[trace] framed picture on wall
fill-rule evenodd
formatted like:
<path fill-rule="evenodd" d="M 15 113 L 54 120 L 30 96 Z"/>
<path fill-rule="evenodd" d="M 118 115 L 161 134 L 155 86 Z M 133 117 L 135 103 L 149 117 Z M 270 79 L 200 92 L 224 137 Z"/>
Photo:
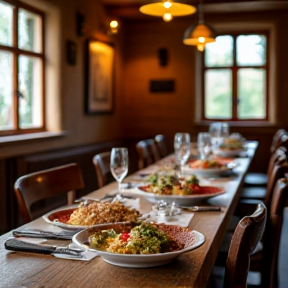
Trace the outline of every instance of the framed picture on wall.
<path fill-rule="evenodd" d="M 86 73 L 85 77 L 86 85 L 85 110 L 87 114 L 106 113 L 111 113 L 113 110 L 113 104 L 114 67 L 114 58 L 115 50 L 113 45 L 96 40 L 90 40 L 87 40 L 86 47 Z"/>

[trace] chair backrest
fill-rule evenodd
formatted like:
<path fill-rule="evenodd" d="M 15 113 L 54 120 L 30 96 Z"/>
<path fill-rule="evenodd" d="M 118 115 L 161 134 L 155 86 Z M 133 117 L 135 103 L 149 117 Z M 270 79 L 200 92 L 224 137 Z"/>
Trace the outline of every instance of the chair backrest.
<path fill-rule="evenodd" d="M 264 265 L 264 269 L 262 273 L 263 277 L 262 282 L 267 284 L 267 287 L 278 287 L 278 257 L 280 240 L 283 220 L 284 207 L 288 207 L 288 185 L 287 174 L 284 179 L 283 177 L 277 181 L 274 188 L 270 208 L 270 212 L 268 216 L 267 223 L 263 239 L 264 249 L 263 248 L 264 256 L 263 262 L 268 265 Z"/>
<path fill-rule="evenodd" d="M 138 169 L 142 169 L 146 167 L 159 160 L 160 158 L 155 142 L 153 139 L 145 139 L 147 140 L 143 140 L 139 141 L 136 145 L 136 149 L 138 156 Z"/>
<path fill-rule="evenodd" d="M 288 169 L 287 154 L 286 156 L 287 151 L 285 147 L 279 147 L 271 156 L 272 161 L 274 161 L 274 166 L 269 167 L 270 171 L 268 171 L 268 178 L 267 189 L 265 197 L 264 202 L 270 210 L 271 199 L 272 197 L 272 193 L 276 183 L 279 179 L 284 177 L 287 172 L 288 174 Z M 271 165 L 271 163 L 268 164 Z"/>
<path fill-rule="evenodd" d="M 80 168 L 78 164 L 73 163 L 71 164 L 65 165 L 25 175 L 21 177 L 15 182 L 14 187 L 21 214 L 25 222 L 26 223 L 30 222 L 33 218 L 31 211 L 31 206 L 38 201 L 56 196 L 62 194 L 67 194 L 67 200 L 68 204 L 72 204 L 75 199 L 77 190 L 84 188 L 84 184 Z"/>
<path fill-rule="evenodd" d="M 95 168 L 98 184 L 99 188 L 103 187 L 103 186 L 108 184 L 114 181 L 115 180 L 112 175 L 110 168 L 110 160 L 111 152 L 110 151 L 108 152 L 99 153 L 93 157 L 93 163 Z"/>
<path fill-rule="evenodd" d="M 155 142 L 158 149 L 159 153 L 161 157 L 162 158 L 168 155 L 168 151 L 166 139 L 164 135 L 160 134 L 159 134 L 155 136 Z"/>
<path fill-rule="evenodd" d="M 282 145 L 282 143 L 288 139 L 288 132 L 284 129 L 280 129 L 274 134 L 272 142 L 270 149 L 270 152 L 273 153 Z"/>
<path fill-rule="evenodd" d="M 160 156 L 158 149 L 154 140 L 155 139 L 148 139 L 143 141 L 146 141 L 148 148 L 149 151 L 152 156 L 153 162 L 155 162 L 159 161 L 161 157 Z"/>
<path fill-rule="evenodd" d="M 258 204 L 256 210 L 251 216 L 247 216 L 242 219 L 238 224 L 233 235 L 228 253 L 225 272 L 224 285 L 225 288 L 246 288 L 248 271 L 249 271 L 250 261 L 250 256 L 261 238 L 264 231 L 266 219 L 267 210 L 264 204 Z"/>

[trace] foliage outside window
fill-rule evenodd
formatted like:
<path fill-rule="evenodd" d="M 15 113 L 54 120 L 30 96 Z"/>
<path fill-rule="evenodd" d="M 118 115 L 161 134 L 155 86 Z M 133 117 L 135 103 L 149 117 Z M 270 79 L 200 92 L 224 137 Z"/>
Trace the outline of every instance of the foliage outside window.
<path fill-rule="evenodd" d="M 15 134 L 44 130 L 44 83 L 43 66 L 44 68 L 43 33 L 43 14 L 39 11 L 31 7 L 14 0 L 0 0 L 0 135 Z"/>
<path fill-rule="evenodd" d="M 204 54 L 204 82 L 203 113 L 202 119 L 207 120 L 245 121 L 262 120 L 268 120 L 267 98 L 268 85 L 267 56 L 267 34 L 263 33 L 255 34 L 240 34 L 222 35 L 217 37 L 216 42 L 206 46 Z"/>

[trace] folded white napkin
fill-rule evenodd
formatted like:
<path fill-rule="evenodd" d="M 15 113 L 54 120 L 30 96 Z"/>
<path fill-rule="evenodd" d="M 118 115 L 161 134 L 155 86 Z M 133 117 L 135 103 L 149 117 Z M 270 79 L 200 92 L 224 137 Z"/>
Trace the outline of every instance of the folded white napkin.
<path fill-rule="evenodd" d="M 139 210 L 140 208 L 140 200 L 139 198 L 133 199 L 124 198 L 123 202 L 124 206 L 129 207 L 129 208 Z"/>
<path fill-rule="evenodd" d="M 81 257 L 74 257 L 70 255 L 64 254 L 54 253 L 50 255 L 52 255 L 57 258 L 59 258 L 71 260 L 85 261 L 89 261 L 98 256 L 98 253 L 93 251 L 83 249 L 83 254 L 82 252 Z M 60 244 L 62 240 L 49 240 L 42 238 L 41 238 L 20 237 L 16 239 L 26 242 L 36 244 L 40 244 L 44 246 L 47 245 L 51 246 L 51 245 L 59 247 L 63 247 L 64 246 Z M 72 243 L 67 246 L 70 248 L 80 248 L 76 244 Z M 10 252 L 14 252 L 16 251 L 12 251 Z"/>
<path fill-rule="evenodd" d="M 157 215 L 157 213 L 156 211 L 152 211 L 148 214 L 151 216 L 147 219 L 150 221 L 158 223 L 163 223 L 169 225 L 178 225 L 184 227 L 188 227 L 190 222 L 194 215 L 194 213 L 185 213 L 171 216 Z"/>
<path fill-rule="evenodd" d="M 83 252 L 82 257 L 75 257 L 65 254 L 60 254 L 58 253 L 52 254 L 54 257 L 59 258 L 71 260 L 85 261 L 89 261 L 99 255 L 97 254 L 99 253 L 87 250 Z"/>

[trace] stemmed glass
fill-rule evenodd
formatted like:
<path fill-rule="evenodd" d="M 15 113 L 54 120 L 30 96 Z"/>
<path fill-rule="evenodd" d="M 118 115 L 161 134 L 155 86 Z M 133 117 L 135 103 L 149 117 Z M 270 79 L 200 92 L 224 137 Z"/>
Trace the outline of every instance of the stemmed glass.
<path fill-rule="evenodd" d="M 201 160 L 209 159 L 208 158 L 208 157 L 211 151 L 211 137 L 210 133 L 202 132 L 198 134 L 198 148 L 200 155 Z"/>
<path fill-rule="evenodd" d="M 121 183 L 125 176 L 127 175 L 128 171 L 128 149 L 126 148 L 112 148 L 111 152 L 110 161 L 110 169 L 113 176 L 117 181 L 118 183 L 118 192 L 115 198 L 114 197 L 114 201 L 123 201 L 123 199 L 121 195 Z"/>
<path fill-rule="evenodd" d="M 174 150 L 175 152 L 177 165 L 180 165 L 180 168 L 181 172 L 184 165 L 188 159 L 190 155 L 190 146 L 191 144 L 190 137 L 189 133 L 176 133 L 174 139 Z"/>
<path fill-rule="evenodd" d="M 210 123 L 209 131 L 211 138 L 212 148 L 213 152 L 218 149 L 218 147 L 222 144 L 224 139 L 228 137 L 229 137 L 229 124 L 226 122 L 215 122 L 211 124 Z"/>

